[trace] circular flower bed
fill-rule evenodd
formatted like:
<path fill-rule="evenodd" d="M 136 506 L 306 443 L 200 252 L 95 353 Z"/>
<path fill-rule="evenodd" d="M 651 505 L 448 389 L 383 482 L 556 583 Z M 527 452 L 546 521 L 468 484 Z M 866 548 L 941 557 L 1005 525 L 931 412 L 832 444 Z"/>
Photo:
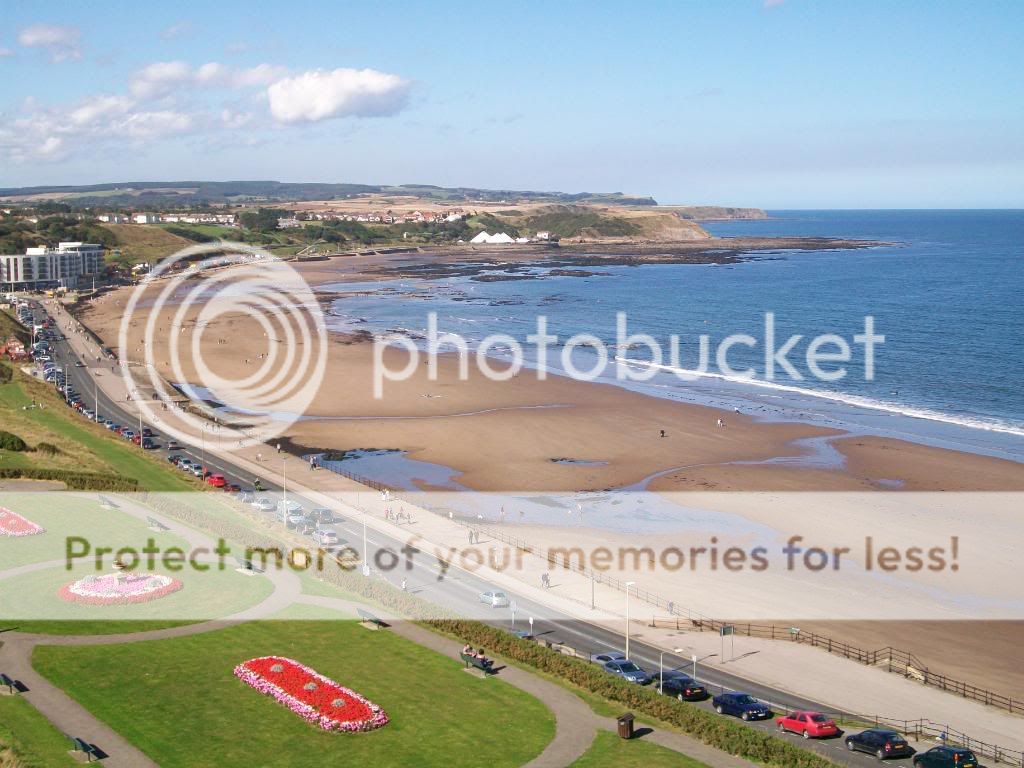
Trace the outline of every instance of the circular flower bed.
<path fill-rule="evenodd" d="M 58 595 L 66 601 L 98 605 L 116 605 L 147 602 L 163 597 L 182 588 L 181 582 L 168 576 L 153 574 L 133 574 L 124 572 L 100 576 L 87 576 L 61 588 Z"/>
<path fill-rule="evenodd" d="M 21 537 L 39 534 L 44 532 L 44 528 L 7 508 L 0 506 L 0 535 L 11 537 Z"/>
<path fill-rule="evenodd" d="M 353 732 L 373 730 L 387 724 L 389 718 L 381 708 L 358 694 L 292 659 L 275 656 L 253 658 L 236 666 L 233 674 L 260 692 L 272 697 L 301 717 L 326 730 Z"/>

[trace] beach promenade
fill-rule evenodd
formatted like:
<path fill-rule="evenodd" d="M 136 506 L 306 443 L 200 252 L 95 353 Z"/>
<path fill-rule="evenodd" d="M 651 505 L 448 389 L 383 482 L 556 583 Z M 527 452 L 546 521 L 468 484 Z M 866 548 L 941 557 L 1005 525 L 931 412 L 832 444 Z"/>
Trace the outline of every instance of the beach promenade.
<path fill-rule="evenodd" d="M 724 662 L 720 657 L 712 662 L 739 676 L 827 704 L 838 711 L 906 720 L 928 719 L 986 742 L 1024 751 L 1024 720 L 874 668 L 869 668 L 793 642 L 736 638 L 736 658 Z M 259 477 L 281 484 L 287 471 L 287 488 L 316 504 L 337 509 L 342 515 L 419 549 L 444 553 L 459 553 L 467 548 L 469 528 L 462 522 L 415 507 L 409 499 L 385 501 L 377 491 L 325 470 L 309 471 L 303 460 L 277 453 L 272 445 L 235 450 L 208 433 L 205 444 L 206 455 L 239 468 L 241 477 Z M 530 598 L 586 622 L 625 629 L 625 599 L 624 593 L 570 571 L 553 572 L 551 589 L 540 588 L 540 576 L 551 569 L 541 558 L 525 557 L 522 569 L 514 574 L 482 566 L 474 572 L 497 587 Z M 691 653 L 700 657 L 720 653 L 720 639 L 716 634 L 655 629 L 648 626 L 655 612 L 634 599 L 631 614 L 630 635 L 668 651 L 681 647 L 684 658 Z M 122 379 L 106 368 L 95 379 L 106 395 L 131 410 Z M 69 344 L 85 359 L 95 359 L 97 348 L 85 335 L 68 333 Z M 401 505 L 412 520 L 399 526 L 386 518 L 385 509 Z M 496 542 L 484 536 L 476 547 L 485 549 Z M 58 316 L 63 329 L 72 321 L 62 310 Z M 904 645 L 913 650 L 913 637 L 909 632 Z M 458 557 L 450 558 L 451 568 L 460 569 Z M 176 418 L 173 410 L 166 413 L 167 424 Z M 391 576 L 397 585 L 401 575 Z M 590 608 L 592 589 L 595 608 Z M 151 425 L 159 432 L 161 424 Z"/>

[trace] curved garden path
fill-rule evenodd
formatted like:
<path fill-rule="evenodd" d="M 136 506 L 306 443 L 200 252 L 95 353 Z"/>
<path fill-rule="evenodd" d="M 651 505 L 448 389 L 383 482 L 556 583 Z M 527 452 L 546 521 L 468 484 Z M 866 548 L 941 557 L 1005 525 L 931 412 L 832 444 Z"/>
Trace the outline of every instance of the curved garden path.
<path fill-rule="evenodd" d="M 14 632 L 0 633 L 0 670 L 29 689 L 21 695 L 61 731 L 96 745 L 109 756 L 102 763 L 110 768 L 156 768 L 158 764 L 33 669 L 32 654 L 37 645 L 71 646 L 121 644 L 189 636 L 218 630 L 237 623 L 270 617 L 295 604 L 313 605 L 355 615 L 357 604 L 343 599 L 302 594 L 300 578 L 288 571 L 269 571 L 261 576 L 272 580 L 274 591 L 260 603 L 223 619 L 141 632 L 103 635 L 45 635 Z M 541 754 L 525 765 L 529 768 L 566 768 L 588 750 L 598 729 L 616 730 L 615 719 L 596 715 L 584 701 L 565 688 L 510 664 L 501 669 L 499 678 L 542 701 L 556 717 L 555 736 Z M 713 749 L 685 735 L 666 731 L 651 731 L 644 738 L 704 762 L 712 768 L 755 768 L 751 763 Z M 393 633 L 442 655 L 458 658 L 460 643 L 415 624 L 383 613 Z M 211 547 L 212 540 L 195 530 L 134 504 L 126 504 L 119 511 L 141 518 L 154 517 L 194 547 Z M 42 567 L 64 564 L 60 561 L 0 571 L 0 580 Z"/>

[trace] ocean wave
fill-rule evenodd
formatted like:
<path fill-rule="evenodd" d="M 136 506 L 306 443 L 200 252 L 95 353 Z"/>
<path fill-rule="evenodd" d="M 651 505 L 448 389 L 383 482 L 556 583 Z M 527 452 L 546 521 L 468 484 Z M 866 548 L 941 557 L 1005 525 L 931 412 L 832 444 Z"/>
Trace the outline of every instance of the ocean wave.
<path fill-rule="evenodd" d="M 891 413 L 897 415 L 951 424 L 969 428 L 1024 437 L 1024 428 L 1003 422 L 987 420 L 983 418 L 960 416 L 930 409 L 883 401 L 863 396 L 817 390 L 772 382 L 759 379 L 684 368 L 654 363 L 616 356 L 615 361 L 643 368 L 652 368 L 680 375 L 718 380 L 821 399 L 856 407 Z"/>

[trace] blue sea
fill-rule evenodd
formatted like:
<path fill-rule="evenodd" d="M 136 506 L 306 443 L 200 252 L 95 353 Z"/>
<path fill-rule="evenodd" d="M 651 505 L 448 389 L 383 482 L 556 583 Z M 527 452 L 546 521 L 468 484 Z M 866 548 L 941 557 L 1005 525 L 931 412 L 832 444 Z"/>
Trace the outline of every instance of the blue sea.
<path fill-rule="evenodd" d="M 616 349 L 616 312 L 627 312 L 629 333 L 649 333 L 667 349 L 670 334 L 681 336 L 679 368 L 698 369 L 698 337 L 707 334 L 713 355 L 703 375 L 685 382 L 666 369 L 647 382 L 626 385 L 668 399 L 719 406 L 768 420 L 800 420 L 865 433 L 886 435 L 1024 461 L 1024 211 L 771 211 L 767 220 L 708 222 L 703 226 L 716 236 L 823 236 L 883 241 L 892 245 L 857 250 L 760 252 L 741 264 L 585 267 L 603 274 L 589 277 L 550 276 L 542 263 L 525 273 L 537 279 L 482 283 L 467 277 L 324 286 L 333 290 L 359 290 L 333 302 L 333 327 L 423 333 L 429 312 L 437 312 L 439 331 L 457 333 L 474 342 L 497 332 L 522 341 L 536 330 L 536 315 L 546 315 L 549 332 L 564 340 L 576 333 L 594 334 L 616 354 L 644 362 L 650 355 L 640 348 Z M 810 375 L 805 355 L 808 339 L 834 333 L 851 344 L 846 377 L 827 382 Z M 774 313 L 776 348 L 794 333 L 802 337 L 787 358 L 802 378 L 796 379 L 778 370 L 772 381 L 765 380 L 765 313 Z M 719 368 L 713 356 L 716 343 L 732 334 L 749 334 L 757 346 L 733 345 L 726 360 L 731 369 L 752 368 L 753 382 Z M 865 376 L 863 346 L 853 342 L 869 315 L 885 341 L 876 346 L 874 378 Z M 572 355 L 576 365 L 588 369 L 594 350 L 582 346 Z"/>

